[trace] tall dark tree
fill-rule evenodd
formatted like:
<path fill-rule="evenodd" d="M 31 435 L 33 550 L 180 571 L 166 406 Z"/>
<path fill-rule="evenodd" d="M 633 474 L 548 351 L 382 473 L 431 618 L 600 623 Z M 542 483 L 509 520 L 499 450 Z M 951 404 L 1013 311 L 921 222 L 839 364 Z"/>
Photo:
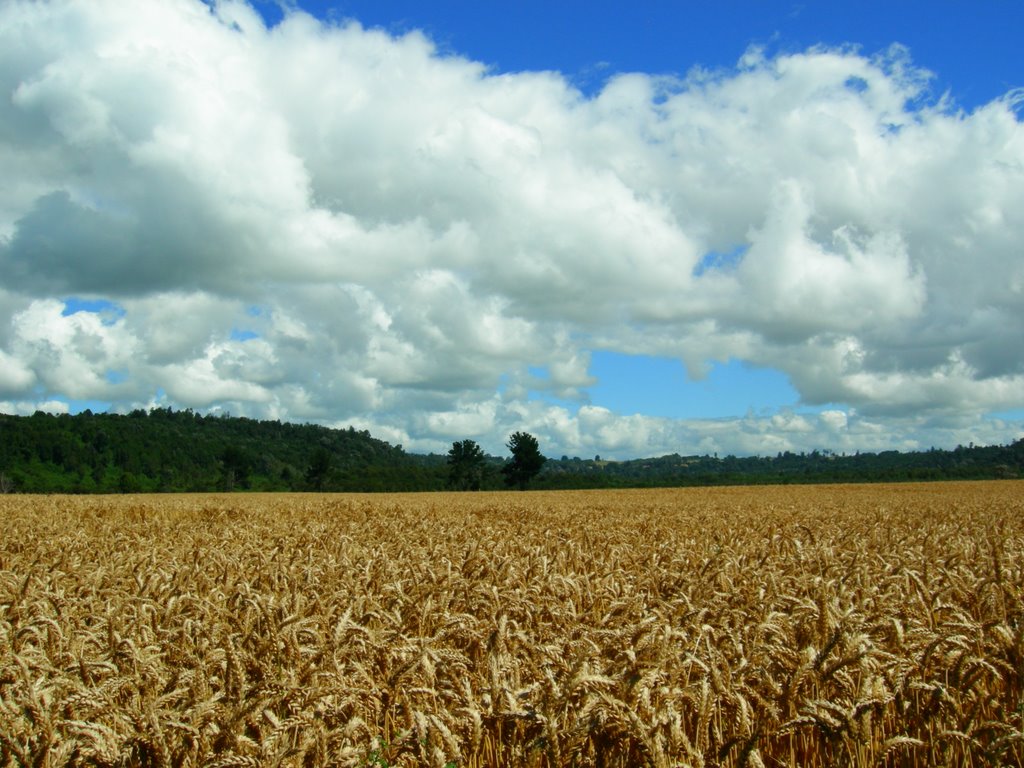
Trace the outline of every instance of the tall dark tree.
<path fill-rule="evenodd" d="M 222 473 L 222 485 L 224 491 L 233 491 L 236 485 L 244 488 L 248 487 L 250 473 L 253 465 L 253 461 L 246 451 L 234 445 L 228 445 L 222 452 L 220 457 Z"/>
<path fill-rule="evenodd" d="M 530 481 L 539 473 L 547 458 L 540 454 L 538 440 L 528 433 L 516 432 L 511 436 L 506 444 L 512 455 L 511 460 L 502 468 L 506 485 L 515 486 L 520 490 L 525 490 Z"/>
<path fill-rule="evenodd" d="M 312 455 L 310 465 L 306 473 L 306 480 L 309 485 L 317 491 L 322 491 L 327 480 L 331 467 L 332 460 L 331 453 L 325 447 L 321 446 L 316 449 Z"/>
<path fill-rule="evenodd" d="M 468 439 L 454 442 L 448 453 L 447 463 L 448 467 L 448 486 L 458 490 L 480 490 L 483 479 L 485 464 L 485 454 L 475 441 Z"/>

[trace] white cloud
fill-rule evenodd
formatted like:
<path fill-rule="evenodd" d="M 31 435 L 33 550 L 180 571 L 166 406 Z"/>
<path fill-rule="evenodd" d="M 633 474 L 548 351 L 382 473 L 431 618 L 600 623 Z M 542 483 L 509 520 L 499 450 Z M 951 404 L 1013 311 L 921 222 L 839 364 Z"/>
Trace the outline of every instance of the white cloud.
<path fill-rule="evenodd" d="M 76 399 L 104 399 L 122 394 L 120 387 L 109 374 L 122 371 L 132 366 L 137 341 L 125 333 L 121 323 L 106 324 L 100 314 L 88 312 L 65 315 L 63 302 L 48 299 L 36 301 L 10 319 L 14 337 L 11 344 L 14 376 L 25 380 L 25 388 L 18 394 L 28 394 L 29 387 L 40 384 L 49 392 Z"/>
<path fill-rule="evenodd" d="M 22 361 L 0 349 L 0 393 L 22 393 L 31 389 L 35 382 L 35 376 L 31 369 Z"/>
<path fill-rule="evenodd" d="M 55 400 L 44 400 L 40 401 L 35 400 L 31 401 L 0 401 L 0 413 L 22 416 L 28 416 L 33 414 L 38 411 L 54 414 L 62 414 L 71 412 L 67 402 Z"/>
<path fill-rule="evenodd" d="M 967 114 L 948 100 L 928 101 L 928 74 L 897 47 L 872 58 L 851 50 L 816 49 L 771 58 L 752 48 L 732 71 L 693 70 L 685 79 L 620 74 L 588 99 L 555 72 L 494 75 L 478 62 L 438 54 L 428 38 L 323 23 L 296 11 L 269 31 L 246 3 L 56 1 L 0 5 L 0 274 L 0 396 L 8 409 L 56 397 L 111 400 L 121 407 L 152 402 L 159 390 L 175 406 L 356 425 L 414 448 L 437 449 L 465 432 L 499 452 L 507 432 L 528 427 L 545 436 L 553 453 L 628 455 L 707 449 L 739 453 L 804 447 L 874 447 L 1014 439 L 1020 428 L 983 415 L 1024 407 L 1024 136 L 1013 93 Z M 590 349 L 678 356 L 696 376 L 709 361 L 736 358 L 786 372 L 807 405 L 829 405 L 826 411 L 686 423 L 615 414 L 588 404 Z M 62 314 L 68 295 L 117 301 L 123 315 Z M 579 403 L 555 406 L 537 396 Z M 733 258 L 704 260 L 711 250 Z"/>

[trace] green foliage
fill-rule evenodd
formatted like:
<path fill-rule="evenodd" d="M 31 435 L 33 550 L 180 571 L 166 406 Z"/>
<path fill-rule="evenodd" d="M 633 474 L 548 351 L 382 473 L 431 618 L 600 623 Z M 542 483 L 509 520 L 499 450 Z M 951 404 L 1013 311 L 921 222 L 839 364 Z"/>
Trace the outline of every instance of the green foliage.
<path fill-rule="evenodd" d="M 220 458 L 221 462 L 223 490 L 231 492 L 237 486 L 241 488 L 248 488 L 253 460 L 246 451 L 234 444 L 229 444 L 223 451 Z"/>
<path fill-rule="evenodd" d="M 314 490 L 318 491 L 322 491 L 328 479 L 332 461 L 331 453 L 327 448 L 320 446 L 314 452 L 305 476 L 307 484 Z"/>
<path fill-rule="evenodd" d="M 84 412 L 75 416 L 38 413 L 30 417 L 0 415 L 0 492 L 41 493 L 99 493 L 240 490 L 271 491 L 429 491 L 447 487 L 495 489 L 503 486 L 560 489 L 702 485 L 1024 478 L 1024 439 L 1007 446 L 959 446 L 954 449 L 901 453 L 894 451 L 841 455 L 825 450 L 799 454 L 788 452 L 766 457 L 668 456 L 627 461 L 569 458 L 544 460 L 533 436 L 518 432 L 508 440 L 513 459 L 507 462 L 483 454 L 472 440 L 456 441 L 447 455 L 413 455 L 374 438 L 366 431 L 202 415 L 166 408 L 121 415 Z"/>
<path fill-rule="evenodd" d="M 364 431 L 226 417 L 204 416 L 188 411 L 165 409 L 133 412 L 128 415 L 82 413 L 74 416 L 37 413 L 33 417 L 0 416 L 0 469 L 9 479 L 13 491 L 31 493 L 92 493 L 205 491 L 226 490 L 297 491 L 312 489 L 330 491 L 438 490 L 445 485 L 442 468 L 409 456 L 402 449 L 377 440 Z M 322 468 L 325 460 L 330 471 L 307 473 L 311 468 Z"/>
<path fill-rule="evenodd" d="M 486 465 L 486 456 L 478 444 L 474 440 L 467 439 L 454 442 L 447 455 L 448 477 L 448 487 L 458 490 L 480 490 L 483 483 Z"/>
<path fill-rule="evenodd" d="M 547 460 L 540 452 L 537 439 L 528 433 L 516 432 L 508 439 L 507 446 L 512 455 L 510 461 L 503 467 L 502 471 L 505 476 L 506 485 L 516 487 L 520 490 L 525 490 L 530 481 L 540 472 Z"/>

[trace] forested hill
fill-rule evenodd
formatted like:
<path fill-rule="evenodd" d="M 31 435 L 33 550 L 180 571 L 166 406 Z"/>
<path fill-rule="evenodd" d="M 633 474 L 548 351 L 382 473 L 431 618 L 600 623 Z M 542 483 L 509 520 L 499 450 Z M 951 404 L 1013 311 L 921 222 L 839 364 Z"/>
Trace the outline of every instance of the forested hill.
<path fill-rule="evenodd" d="M 127 415 L 81 413 L 73 416 L 38 413 L 30 417 L 0 416 L 0 470 L 13 490 L 27 492 L 148 492 L 238 490 L 410 490 L 429 487 L 434 477 L 425 477 L 421 464 L 402 450 L 361 431 L 231 417 L 203 416 L 188 410 L 155 409 L 148 411 L 137 410 Z"/>
<path fill-rule="evenodd" d="M 123 415 L 103 414 L 52 415 L 39 412 L 29 417 L 0 415 L 0 491 L 89 493 L 253 490 L 274 491 L 382 491 L 441 490 L 447 486 L 446 456 L 409 454 L 362 431 L 198 414 L 187 410 L 156 409 Z M 970 447 L 909 453 L 892 451 L 841 456 L 827 451 L 759 457 L 670 456 L 619 462 L 574 458 L 549 459 L 530 487 L 551 489 L 799 482 L 850 482 L 1024 477 L 1024 439 L 1007 446 Z M 500 458 L 488 456 L 482 483 L 483 488 L 503 488 Z"/>

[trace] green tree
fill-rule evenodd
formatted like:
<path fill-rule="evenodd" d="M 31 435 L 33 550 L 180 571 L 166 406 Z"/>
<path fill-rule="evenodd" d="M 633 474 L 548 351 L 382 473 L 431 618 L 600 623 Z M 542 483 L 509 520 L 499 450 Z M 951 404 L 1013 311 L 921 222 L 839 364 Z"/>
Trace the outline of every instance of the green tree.
<path fill-rule="evenodd" d="M 480 490 L 483 479 L 485 463 L 485 454 L 475 441 L 468 439 L 454 442 L 447 455 L 448 475 L 448 486 L 457 490 Z"/>
<path fill-rule="evenodd" d="M 507 446 L 512 454 L 512 459 L 502 468 L 506 485 L 517 487 L 521 490 L 525 490 L 530 481 L 539 473 L 547 458 L 540 454 L 538 440 L 528 433 L 516 432 L 509 439 Z"/>
<path fill-rule="evenodd" d="M 331 453 L 325 448 L 321 446 L 316 449 L 313 454 L 311 459 L 311 463 L 306 473 L 306 480 L 309 485 L 317 491 L 322 491 L 329 474 L 331 467 Z"/>
<path fill-rule="evenodd" d="M 220 457 L 222 474 L 222 486 L 225 491 L 233 491 L 236 485 L 244 488 L 248 487 L 249 476 L 253 463 L 250 456 L 242 449 L 234 445 L 228 445 L 222 452 Z"/>

